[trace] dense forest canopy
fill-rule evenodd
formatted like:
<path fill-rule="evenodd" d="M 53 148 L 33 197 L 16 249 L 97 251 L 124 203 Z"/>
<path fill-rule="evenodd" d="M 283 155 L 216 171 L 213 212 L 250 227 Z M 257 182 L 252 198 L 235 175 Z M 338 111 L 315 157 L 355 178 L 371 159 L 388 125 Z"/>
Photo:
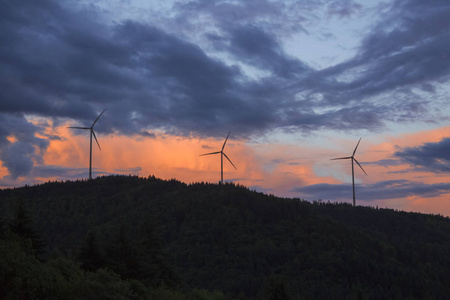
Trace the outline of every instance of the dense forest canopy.
<path fill-rule="evenodd" d="M 52 294 L 55 298 L 88 299 L 95 289 L 99 289 L 99 299 L 358 299 L 450 298 L 447 285 L 450 280 L 450 220 L 446 217 L 332 203 L 312 203 L 298 199 L 281 198 L 256 192 L 235 184 L 183 183 L 176 180 L 161 180 L 154 177 L 108 176 L 86 181 L 51 182 L 44 184 L 0 191 L 1 229 L 1 297 L 13 299 L 17 296 L 39 299 Z"/>

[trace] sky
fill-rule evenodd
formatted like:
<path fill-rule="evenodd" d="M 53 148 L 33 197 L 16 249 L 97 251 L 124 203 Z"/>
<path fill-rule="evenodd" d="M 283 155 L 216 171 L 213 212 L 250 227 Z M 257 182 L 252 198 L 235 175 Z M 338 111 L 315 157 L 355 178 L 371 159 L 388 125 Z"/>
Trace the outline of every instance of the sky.
<path fill-rule="evenodd" d="M 199 156 L 205 153 L 220 151 L 227 135 L 231 133 L 224 150 L 238 170 L 224 160 L 224 179 L 260 192 L 312 201 L 352 202 L 351 161 L 331 158 L 351 156 L 361 137 L 355 157 L 367 173 L 355 166 L 356 204 L 361 205 L 450 216 L 450 85 L 450 4 L 449 0 L 337 1 L 305 0 L 301 1 L 281 0 L 188 1 L 76 0 L 1 1 L 0 25 L 0 188 L 6 188 L 43 183 L 48 181 L 86 179 L 89 171 L 89 131 L 67 128 L 71 126 L 89 127 L 104 109 L 94 128 L 101 150 L 93 143 L 93 176 L 119 174 L 173 178 L 186 182 L 218 182 L 220 178 L 220 155 Z"/>

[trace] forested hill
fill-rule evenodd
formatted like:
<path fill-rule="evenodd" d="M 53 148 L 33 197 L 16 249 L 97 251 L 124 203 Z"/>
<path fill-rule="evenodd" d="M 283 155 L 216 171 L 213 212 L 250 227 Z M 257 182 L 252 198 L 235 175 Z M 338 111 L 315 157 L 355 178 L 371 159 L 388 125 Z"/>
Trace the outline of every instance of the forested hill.
<path fill-rule="evenodd" d="M 9 253 L 0 263 L 9 265 L 0 284 L 15 287 L 7 278 L 33 275 L 19 273 L 11 266 L 13 261 L 21 267 L 14 255 L 21 246 L 10 236 L 19 235 L 20 211 L 29 217 L 25 223 L 33 225 L 34 233 L 27 236 L 30 241 L 25 255 L 35 254 L 36 259 L 31 263 L 54 268 L 62 260 L 86 280 L 97 280 L 97 291 L 102 284 L 102 272 L 106 272 L 123 286 L 116 293 L 132 293 L 136 299 L 158 299 L 154 290 L 163 287 L 175 299 L 450 299 L 450 221 L 447 217 L 364 207 L 352 207 L 347 204 L 312 203 L 298 199 L 286 199 L 255 192 L 238 185 L 197 183 L 188 185 L 175 180 L 164 181 L 153 177 L 143 178 L 132 176 L 107 176 L 88 181 L 57 182 L 0 191 L 3 239 L 7 241 L 0 249 Z M 3 286 L 0 297 L 10 292 Z M 130 284 L 131 279 L 140 284 L 140 288 Z M 71 293 L 72 298 L 77 300 L 76 293 Z M 85 294 L 79 298 L 90 299 Z"/>

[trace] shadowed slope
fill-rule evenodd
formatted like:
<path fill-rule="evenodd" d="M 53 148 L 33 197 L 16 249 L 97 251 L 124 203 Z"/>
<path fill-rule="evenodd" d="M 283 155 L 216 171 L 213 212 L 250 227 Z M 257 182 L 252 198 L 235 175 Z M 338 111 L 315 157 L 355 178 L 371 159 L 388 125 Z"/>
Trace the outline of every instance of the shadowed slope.
<path fill-rule="evenodd" d="M 450 220 L 437 216 L 339 204 L 310 203 L 299 199 L 284 199 L 251 191 L 244 187 L 231 184 L 212 184 L 200 183 L 188 185 L 175 180 L 165 181 L 150 177 L 111 176 L 87 181 L 52 183 L 14 190 L 0 191 L 2 209 L 8 210 L 18 190 L 25 194 L 29 210 L 34 212 L 41 233 L 48 239 L 51 250 L 57 248 L 69 256 L 78 248 L 89 230 L 95 229 L 103 246 L 110 240 L 119 224 L 132 228 L 148 218 L 154 220 L 156 230 L 184 286 L 227 292 L 251 298 L 259 297 L 273 276 L 283 283 L 289 295 L 299 295 L 307 299 L 354 298 L 363 294 L 369 299 L 405 298 L 448 297 L 447 283 L 450 279 Z M 128 239 L 142 239 L 138 232 L 131 231 Z"/>

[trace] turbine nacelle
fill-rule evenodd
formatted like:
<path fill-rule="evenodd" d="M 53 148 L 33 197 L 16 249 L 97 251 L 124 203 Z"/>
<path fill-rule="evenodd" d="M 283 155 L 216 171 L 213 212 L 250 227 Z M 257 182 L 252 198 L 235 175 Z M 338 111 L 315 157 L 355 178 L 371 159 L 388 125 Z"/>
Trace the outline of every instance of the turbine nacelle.
<path fill-rule="evenodd" d="M 355 157 L 354 157 L 358 147 L 362 138 L 360 138 L 353 152 L 352 156 L 336 158 L 330 159 L 331 160 L 336 160 L 351 159 L 356 162 L 363 172 L 364 172 L 366 176 L 367 174 L 366 172 L 360 164 L 356 159 Z"/>
<path fill-rule="evenodd" d="M 68 128 L 82 129 L 86 130 L 90 130 L 90 134 L 93 135 L 95 140 L 97 144 L 99 149 L 101 150 L 101 148 L 97 139 L 93 127 L 94 129 L 94 126 L 98 120 L 106 110 L 106 107 L 95 120 L 91 126 L 92 127 L 75 127 L 77 126 L 69 127 Z"/>

